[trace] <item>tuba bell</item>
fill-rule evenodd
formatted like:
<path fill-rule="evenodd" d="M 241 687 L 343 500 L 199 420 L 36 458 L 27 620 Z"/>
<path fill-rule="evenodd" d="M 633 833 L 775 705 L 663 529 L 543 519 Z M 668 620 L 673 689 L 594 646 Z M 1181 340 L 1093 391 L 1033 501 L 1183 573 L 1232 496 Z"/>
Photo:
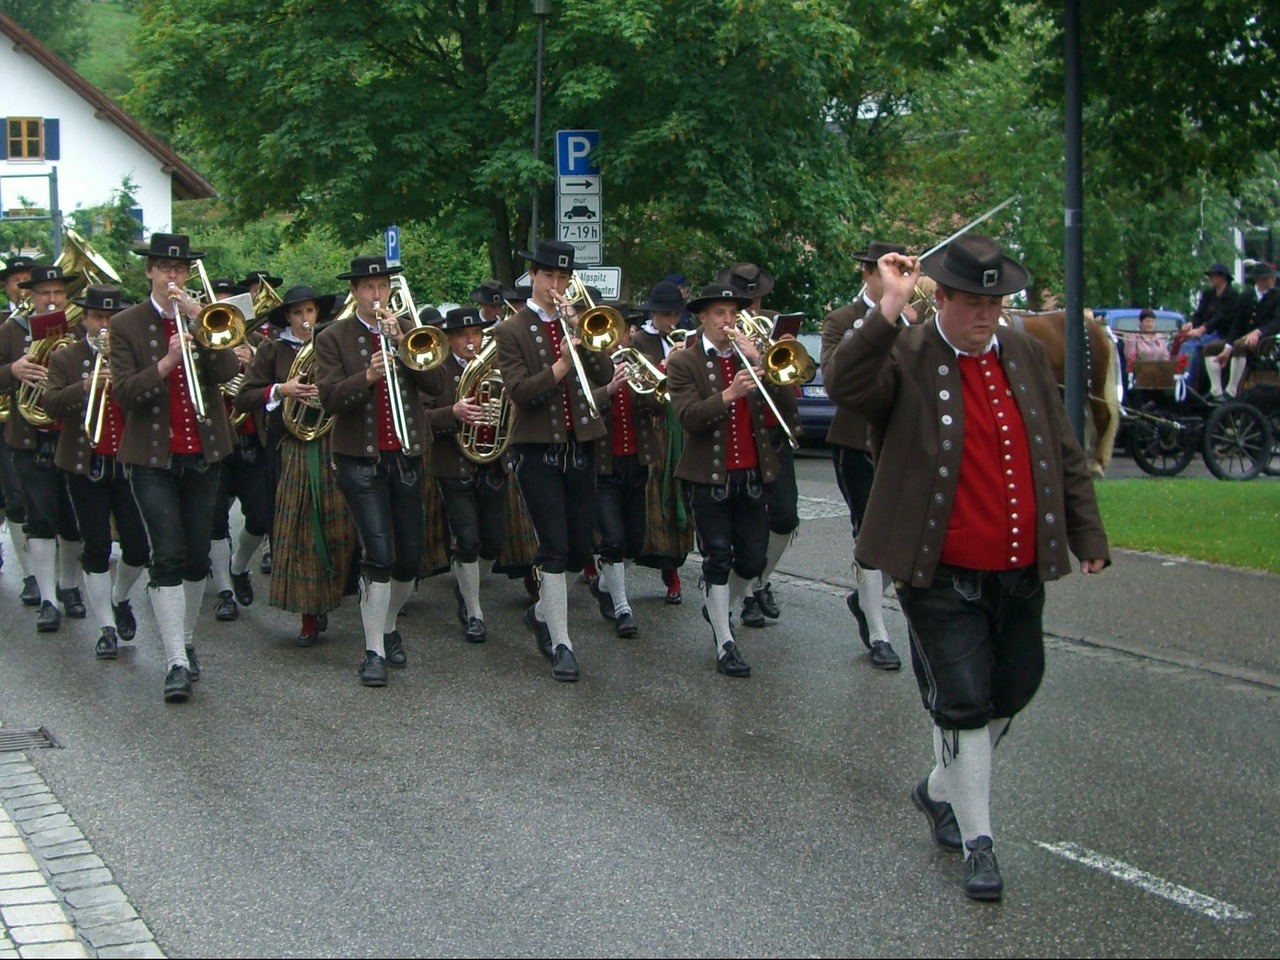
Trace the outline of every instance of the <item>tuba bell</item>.
<path fill-rule="evenodd" d="M 122 284 L 121 278 L 106 260 L 76 231 L 64 226 L 62 250 L 54 264 L 65 274 L 74 275 L 67 285 L 67 304 L 65 308 L 68 328 L 78 325 L 84 313 L 80 306 L 71 302 L 72 298 L 77 297 L 91 284 L 112 284 L 118 286 Z"/>
<path fill-rule="evenodd" d="M 14 396 L 14 404 L 24 419 L 38 429 L 47 429 L 56 422 L 44 411 L 42 405 L 45 383 L 41 381 L 33 384 L 19 381 Z M 27 355 L 28 359 L 47 368 L 51 354 L 57 350 L 75 343 L 75 339 L 67 333 L 45 337 L 32 343 Z"/>
<path fill-rule="evenodd" d="M 458 381 L 457 396 L 459 400 L 471 398 L 484 409 L 484 418 L 476 423 L 463 423 L 454 438 L 465 457 L 483 465 L 500 459 L 507 449 L 516 416 L 516 407 L 506 395 L 502 376 L 496 365 L 497 347 L 495 339 L 491 336 L 486 339 L 478 353 L 466 366 Z"/>

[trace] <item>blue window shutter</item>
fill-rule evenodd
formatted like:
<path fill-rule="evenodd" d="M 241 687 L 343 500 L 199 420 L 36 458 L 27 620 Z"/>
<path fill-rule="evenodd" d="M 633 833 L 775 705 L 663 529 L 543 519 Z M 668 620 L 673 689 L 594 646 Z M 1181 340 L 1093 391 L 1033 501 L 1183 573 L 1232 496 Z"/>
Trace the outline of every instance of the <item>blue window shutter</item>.
<path fill-rule="evenodd" d="M 44 122 L 44 160 L 60 160 L 60 139 L 59 120 L 46 118 Z"/>
<path fill-rule="evenodd" d="M 8 146 L 9 124 L 7 118 L 4 122 L 4 135 L 0 139 L 0 160 L 8 160 Z"/>
<path fill-rule="evenodd" d="M 137 221 L 135 232 L 133 239 L 137 242 L 142 242 L 144 239 L 144 228 L 143 209 L 139 207 L 129 208 L 129 215 Z"/>

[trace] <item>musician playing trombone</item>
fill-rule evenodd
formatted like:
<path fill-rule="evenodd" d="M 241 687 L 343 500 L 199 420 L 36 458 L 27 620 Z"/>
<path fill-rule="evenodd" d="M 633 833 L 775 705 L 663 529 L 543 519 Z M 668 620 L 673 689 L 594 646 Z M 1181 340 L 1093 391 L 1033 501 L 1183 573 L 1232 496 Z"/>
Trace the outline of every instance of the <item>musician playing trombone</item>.
<path fill-rule="evenodd" d="M 381 688 L 388 683 L 387 666 L 406 667 L 407 654 L 396 626 L 396 615 L 414 589 L 424 544 L 423 495 L 423 455 L 430 442 L 420 393 L 431 389 L 429 371 L 412 370 L 399 361 L 396 353 L 405 331 L 413 327 L 416 317 L 397 318 L 389 309 L 393 276 L 402 272 L 399 266 L 389 266 L 384 256 L 358 256 L 338 279 L 349 281 L 354 312 L 325 329 L 315 340 L 317 385 L 323 410 L 335 418 L 330 438 L 339 484 L 363 547 L 361 612 L 365 653 L 358 672 L 362 685 Z M 393 390 L 387 379 L 394 377 L 399 389 Z"/>
<path fill-rule="evenodd" d="M 123 464 L 117 458 L 124 427 L 123 415 L 110 389 L 111 378 L 104 351 L 109 351 L 109 322 L 128 306 L 118 286 L 89 285 L 84 297 L 71 300 L 83 308 L 84 339 L 51 354 L 42 406 L 48 415 L 64 422 L 54 461 L 64 476 L 83 541 L 82 568 L 88 609 L 101 631 L 94 650 L 98 660 L 117 659 L 118 641 L 132 641 L 137 627 L 128 594 L 150 561 L 147 533 Z M 113 521 L 122 547 L 113 582 L 109 569 Z"/>
<path fill-rule="evenodd" d="M 182 287 L 202 254 L 191 250 L 187 235 L 154 233 L 147 246 L 133 248 L 135 254 L 145 258 L 145 272 L 151 288 L 146 300 L 119 313 L 111 323 L 110 367 L 112 391 L 126 418 L 118 458 L 125 465 L 149 537 L 152 553 L 150 598 L 163 643 L 167 671 L 164 687 L 164 701 L 176 703 L 188 701 L 201 672 L 193 641 L 209 569 L 214 505 L 222 462 L 232 451 L 232 429 L 217 386 L 235 376 L 239 363 L 232 350 L 199 348 L 190 331 L 190 321 L 200 315 L 201 302 Z M 196 415 L 201 403 L 206 414 Z"/>
<path fill-rule="evenodd" d="M 526 621 L 536 637 L 540 651 L 551 661 L 553 679 L 570 683 L 579 679 L 579 669 L 568 630 L 566 572 L 581 572 L 594 549 L 596 486 L 594 442 L 606 433 L 604 421 L 590 409 L 588 391 L 611 382 L 614 366 L 606 354 L 582 349 L 575 308 L 563 304 L 574 269 L 574 247 L 557 241 L 537 240 L 532 251 L 520 252 L 529 261 L 532 294 L 525 306 L 494 330 L 505 389 L 518 410 L 511 440 L 517 479 L 538 539 L 536 562 L 541 577 L 539 601 L 526 611 Z M 575 350 L 581 365 L 581 375 L 572 360 Z"/>
<path fill-rule="evenodd" d="M 767 437 L 765 393 L 785 390 L 765 384 L 758 369 L 760 355 L 747 337 L 735 327 L 736 315 L 752 301 L 728 283 L 705 285 L 699 296 L 688 303 L 689 312 L 699 317 L 700 327 L 667 361 L 668 390 L 683 431 L 683 449 L 675 474 L 688 483 L 698 546 L 703 557 L 704 617 L 711 625 L 719 673 L 732 677 L 750 677 L 751 669 L 740 653 L 730 623 L 730 610 L 744 598 L 766 566 L 769 531 L 765 485 L 774 482 L 780 465 L 771 442 L 757 443 L 757 437 Z"/>

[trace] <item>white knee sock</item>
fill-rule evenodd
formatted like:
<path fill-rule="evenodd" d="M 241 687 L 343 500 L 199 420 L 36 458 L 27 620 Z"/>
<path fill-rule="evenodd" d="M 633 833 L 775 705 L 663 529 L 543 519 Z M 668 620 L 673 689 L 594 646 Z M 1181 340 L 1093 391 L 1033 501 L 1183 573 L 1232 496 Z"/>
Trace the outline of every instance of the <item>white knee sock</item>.
<path fill-rule="evenodd" d="M 220 593 L 233 591 L 230 576 L 231 543 L 229 539 L 219 539 L 210 541 L 210 556 L 211 570 L 215 591 Z"/>
<path fill-rule="evenodd" d="M 151 587 L 149 592 L 153 611 L 155 615 L 163 646 L 166 663 L 166 670 L 178 665 L 189 667 L 183 638 L 185 597 L 183 586 Z"/>
<path fill-rule="evenodd" d="M 731 573 L 728 581 L 729 598 L 732 609 L 737 609 L 746 595 L 754 589 L 755 581 L 743 578 L 735 573 Z"/>
<path fill-rule="evenodd" d="M 1244 377 L 1247 367 L 1248 361 L 1248 357 L 1238 357 L 1233 355 L 1230 360 L 1229 383 L 1225 391 L 1233 397 L 1237 394 L 1240 385 Z"/>
<path fill-rule="evenodd" d="M 762 589 L 767 584 L 790 543 L 795 533 L 780 534 L 770 531 L 766 554 L 766 565 L 764 570 L 753 586 L 754 589 Z"/>
<path fill-rule="evenodd" d="M 82 550 L 82 543 L 59 537 L 57 541 L 58 547 L 58 582 L 64 590 L 79 587 L 80 569 L 80 558 Z"/>
<path fill-rule="evenodd" d="M 729 612 L 731 603 L 736 601 L 731 600 L 731 589 L 729 585 L 710 584 L 707 588 L 706 609 L 713 632 L 713 639 L 717 648 L 717 657 L 724 650 L 725 644 L 733 639 L 730 631 Z M 736 579 L 745 584 L 747 581 L 731 576 L 731 579 Z"/>
<path fill-rule="evenodd" d="M 230 562 L 230 573 L 241 574 L 247 571 L 250 562 L 254 554 L 264 539 L 263 535 L 254 536 L 246 532 L 242 532 L 237 542 L 235 552 Z"/>
<path fill-rule="evenodd" d="M 609 595 L 613 602 L 615 616 L 621 616 L 632 612 L 626 593 L 625 570 L 625 562 L 611 563 L 602 561 L 600 565 L 601 588 Z"/>
<path fill-rule="evenodd" d="M 391 586 L 388 582 L 368 581 L 363 583 L 360 609 L 365 641 L 365 649 L 385 657 L 384 628 L 390 602 Z"/>
<path fill-rule="evenodd" d="M 871 641 L 888 641 L 887 629 L 884 621 L 883 606 L 883 576 L 881 570 L 858 567 L 857 572 L 859 579 L 856 586 L 860 607 L 867 621 Z"/>
<path fill-rule="evenodd" d="M 129 565 L 120 560 L 116 566 L 111 598 L 112 603 L 119 604 L 128 599 L 130 591 L 140 575 L 147 568 Z"/>
<path fill-rule="evenodd" d="M 91 616 L 98 622 L 100 627 L 114 627 L 114 619 L 111 608 L 111 575 L 107 572 L 91 573 L 85 572 L 84 577 L 84 585 L 85 597 Z"/>
<path fill-rule="evenodd" d="M 15 557 L 22 574 L 23 579 L 31 575 L 28 567 L 26 545 L 26 539 L 21 529 L 21 525 L 9 520 L 7 525 L 11 548 L 11 555 Z"/>
<path fill-rule="evenodd" d="M 980 836 L 992 836 L 990 817 L 990 792 L 992 765 L 992 752 L 991 741 L 987 727 L 974 730 L 943 730 L 944 750 L 954 747 L 953 751 L 944 754 L 945 763 L 943 778 L 947 797 L 952 806 L 964 843 Z"/>
<path fill-rule="evenodd" d="M 546 623 L 551 637 L 553 651 L 559 644 L 565 644 L 571 651 L 573 647 L 568 633 L 567 616 L 567 596 L 566 575 L 562 573 L 548 573 L 544 571 L 541 573 L 540 596 L 535 613 L 539 619 Z"/>
<path fill-rule="evenodd" d="M 1223 369 L 1218 356 L 1204 358 L 1204 366 L 1207 376 L 1211 395 L 1220 398 L 1223 394 L 1223 387 L 1222 383 Z"/>
<path fill-rule="evenodd" d="M 403 581 L 391 579 L 389 583 L 389 595 L 388 608 L 384 617 L 383 634 L 392 633 L 396 628 L 396 621 L 400 610 L 414 590 L 415 580 Z"/>
<path fill-rule="evenodd" d="M 927 784 L 927 791 L 929 798 L 936 802 L 948 802 L 945 774 L 944 761 L 943 732 L 935 723 L 931 728 L 934 754 L 935 758 L 935 765 L 930 773 Z"/>
<path fill-rule="evenodd" d="M 204 593 L 205 584 L 203 580 L 183 580 L 183 586 L 184 598 L 185 602 L 183 624 L 183 640 L 185 645 L 193 645 L 194 631 L 200 614 Z"/>
<path fill-rule="evenodd" d="M 50 538 L 30 538 L 27 544 L 28 557 L 31 574 L 35 576 L 41 595 L 42 601 L 57 603 L 56 588 L 56 552 L 57 540 Z"/>
<path fill-rule="evenodd" d="M 480 580 L 480 570 L 478 562 L 463 563 L 455 561 L 453 567 L 455 578 L 464 601 L 469 618 L 484 619 L 480 598 L 479 586 Z"/>

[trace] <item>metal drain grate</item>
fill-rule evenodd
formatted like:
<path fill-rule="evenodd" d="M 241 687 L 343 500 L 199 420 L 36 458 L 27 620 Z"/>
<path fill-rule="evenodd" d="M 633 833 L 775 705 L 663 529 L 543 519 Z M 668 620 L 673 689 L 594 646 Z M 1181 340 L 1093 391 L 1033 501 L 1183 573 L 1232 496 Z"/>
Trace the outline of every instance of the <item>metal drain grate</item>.
<path fill-rule="evenodd" d="M 6 728 L 0 727 L 0 752 L 16 752 L 39 748 L 61 748 L 61 744 L 45 726 L 37 728 Z"/>

